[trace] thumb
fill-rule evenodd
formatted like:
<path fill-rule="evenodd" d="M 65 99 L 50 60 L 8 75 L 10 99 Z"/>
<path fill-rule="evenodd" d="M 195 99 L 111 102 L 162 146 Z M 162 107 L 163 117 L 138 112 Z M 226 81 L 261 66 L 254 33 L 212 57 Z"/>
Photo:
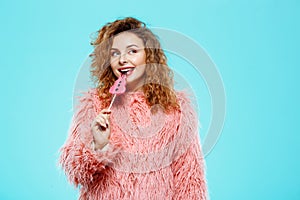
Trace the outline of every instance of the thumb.
<path fill-rule="evenodd" d="M 110 116 L 110 112 L 109 115 L 107 112 L 105 115 L 104 113 L 104 118 L 107 120 L 109 120 Z"/>

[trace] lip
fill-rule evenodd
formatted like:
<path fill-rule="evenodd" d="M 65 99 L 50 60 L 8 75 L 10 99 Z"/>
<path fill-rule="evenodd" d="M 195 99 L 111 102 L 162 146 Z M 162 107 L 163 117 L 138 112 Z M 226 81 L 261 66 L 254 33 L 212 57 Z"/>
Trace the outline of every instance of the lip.
<path fill-rule="evenodd" d="M 128 67 L 123 67 L 118 69 L 118 71 L 122 74 L 126 74 L 127 76 L 131 75 L 135 68 L 136 67 L 130 66 L 126 66 Z M 124 73 L 125 72 L 121 72 L 121 70 L 125 70 L 126 69 L 130 69 L 130 70 Z"/>

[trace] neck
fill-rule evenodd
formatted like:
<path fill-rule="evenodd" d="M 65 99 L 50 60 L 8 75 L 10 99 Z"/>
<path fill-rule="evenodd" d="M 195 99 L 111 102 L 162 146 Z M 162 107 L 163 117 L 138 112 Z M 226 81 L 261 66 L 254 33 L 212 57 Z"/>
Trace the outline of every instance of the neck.
<path fill-rule="evenodd" d="M 145 83 L 145 79 L 144 77 L 140 77 L 142 78 L 137 80 L 133 82 L 131 82 L 126 84 L 126 92 L 132 92 L 143 91 L 143 86 Z"/>
<path fill-rule="evenodd" d="M 130 85 L 126 85 L 126 92 L 139 92 L 143 91 L 143 87 L 142 86 L 144 85 L 139 86 L 135 86 L 131 87 Z"/>

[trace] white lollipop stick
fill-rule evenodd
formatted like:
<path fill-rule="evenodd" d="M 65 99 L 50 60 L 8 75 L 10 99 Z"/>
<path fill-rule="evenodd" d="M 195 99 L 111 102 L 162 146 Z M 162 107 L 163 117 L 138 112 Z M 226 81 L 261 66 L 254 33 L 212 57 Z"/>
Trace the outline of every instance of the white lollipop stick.
<path fill-rule="evenodd" d="M 111 88 L 110 88 L 109 92 L 112 94 L 114 94 L 111 102 L 108 109 L 111 109 L 112 106 L 117 94 L 121 94 L 125 92 L 126 90 L 126 74 L 122 74 L 115 82 Z"/>

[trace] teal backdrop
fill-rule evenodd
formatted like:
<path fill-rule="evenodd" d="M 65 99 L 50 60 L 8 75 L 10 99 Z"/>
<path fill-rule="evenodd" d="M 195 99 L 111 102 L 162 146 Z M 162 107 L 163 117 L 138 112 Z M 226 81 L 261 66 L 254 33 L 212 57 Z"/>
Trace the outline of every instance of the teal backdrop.
<path fill-rule="evenodd" d="M 92 49 L 89 36 L 107 22 L 123 17 L 132 16 L 144 21 L 151 27 L 161 27 L 175 30 L 192 38 L 203 48 L 215 63 L 222 77 L 226 92 L 226 118 L 221 136 L 213 150 L 205 158 L 210 199 L 215 200 L 251 200 L 255 199 L 292 200 L 300 200 L 300 151 L 299 82 L 300 63 L 299 59 L 300 31 L 300 2 L 295 0 L 280 1 L 276 0 L 260 0 L 247 1 L 235 0 L 205 1 L 201 0 L 169 1 L 154 0 L 148 1 L 105 1 L 37 0 L 17 1 L 2 0 L 0 4 L 1 43 L 1 121 L 1 167 L 0 200 L 31 200 L 35 199 L 52 200 L 57 199 L 66 200 L 77 199 L 78 191 L 68 183 L 63 173 L 57 166 L 58 150 L 64 142 L 72 114 L 73 91 L 76 77 L 83 62 Z M 209 99 L 205 94 L 200 104 L 201 115 L 204 131 L 208 127 L 211 112 Z"/>

